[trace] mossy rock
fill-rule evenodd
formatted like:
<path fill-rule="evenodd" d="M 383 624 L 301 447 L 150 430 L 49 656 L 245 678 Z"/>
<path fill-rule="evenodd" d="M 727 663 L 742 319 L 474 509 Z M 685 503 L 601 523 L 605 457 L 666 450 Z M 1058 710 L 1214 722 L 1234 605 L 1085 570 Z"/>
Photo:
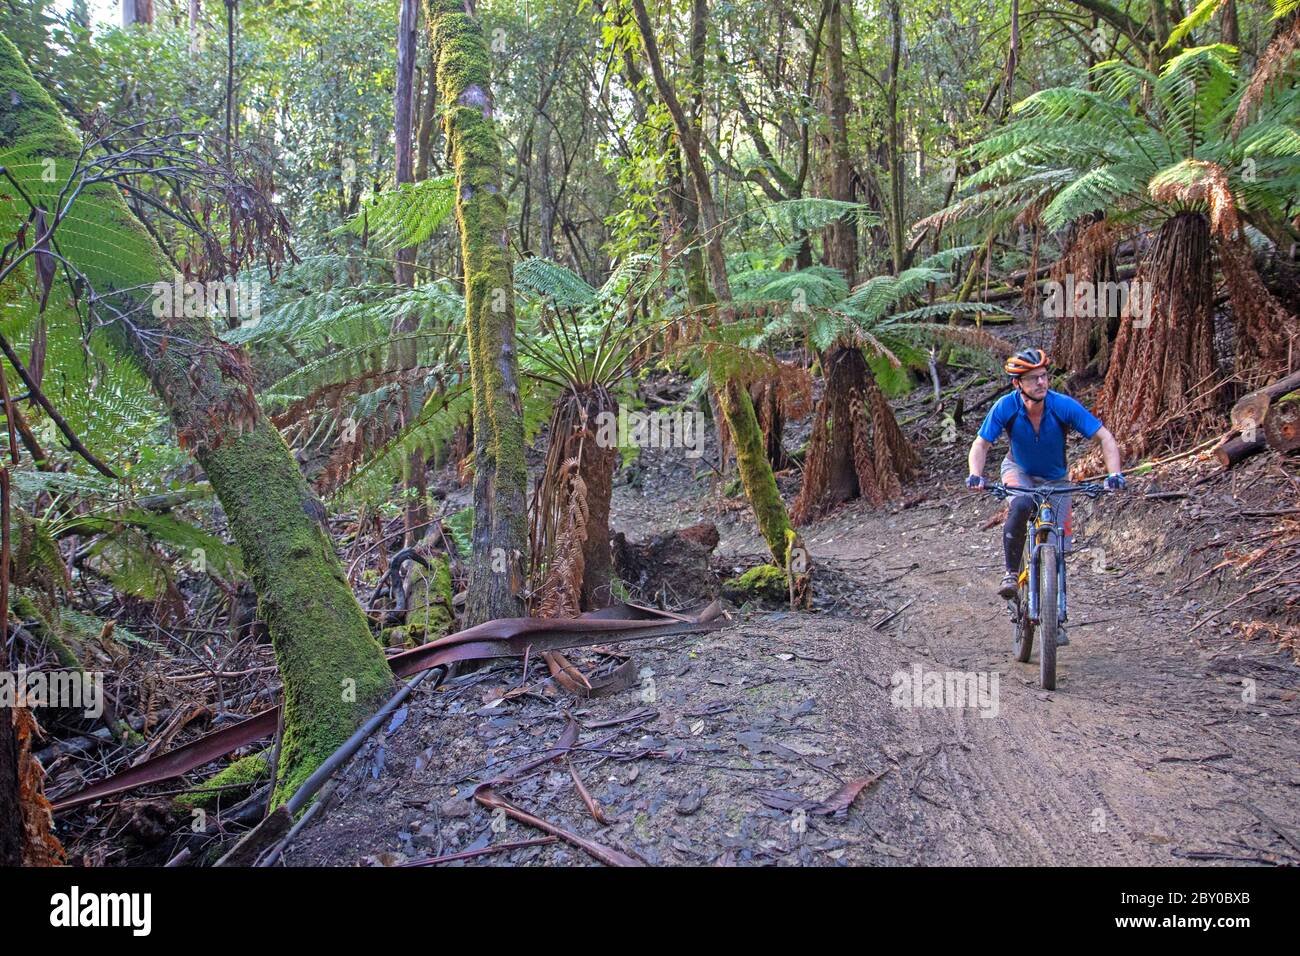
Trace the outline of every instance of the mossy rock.
<path fill-rule="evenodd" d="M 242 796 L 240 788 L 246 789 L 265 779 L 269 779 L 270 769 L 269 752 L 264 750 L 256 754 L 244 757 L 232 763 L 212 777 L 176 798 L 175 803 L 184 808 L 206 808 L 221 798 L 229 796 Z"/>
<path fill-rule="evenodd" d="M 723 582 L 722 589 L 723 596 L 734 603 L 740 604 L 749 601 L 760 601 L 783 602 L 788 601 L 789 589 L 785 572 L 780 568 L 773 565 L 759 565 L 745 572 L 741 576 L 731 578 Z"/>

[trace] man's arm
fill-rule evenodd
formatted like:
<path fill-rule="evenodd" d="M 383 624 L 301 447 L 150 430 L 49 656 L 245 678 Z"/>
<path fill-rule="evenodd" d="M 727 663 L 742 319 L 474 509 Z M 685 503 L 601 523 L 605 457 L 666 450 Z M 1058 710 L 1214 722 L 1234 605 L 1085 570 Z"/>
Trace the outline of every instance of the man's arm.
<path fill-rule="evenodd" d="M 1112 474 L 1121 472 L 1121 454 L 1118 444 L 1108 429 L 1104 427 L 1099 428 L 1094 437 L 1100 441 L 1103 458 L 1107 473 Z M 972 448 L 972 457 L 975 452 Z"/>
<path fill-rule="evenodd" d="M 968 456 L 969 475 L 982 476 L 985 467 L 988 450 L 992 447 L 990 442 L 982 437 L 977 436 L 971 446 Z"/>

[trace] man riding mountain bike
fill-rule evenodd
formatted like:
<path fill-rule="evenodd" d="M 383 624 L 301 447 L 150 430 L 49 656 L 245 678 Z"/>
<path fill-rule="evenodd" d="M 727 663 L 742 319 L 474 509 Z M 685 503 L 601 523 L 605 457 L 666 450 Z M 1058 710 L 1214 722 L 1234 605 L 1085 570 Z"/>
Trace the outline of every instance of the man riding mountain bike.
<path fill-rule="evenodd" d="M 1010 449 L 1001 466 L 1001 480 L 1005 485 L 1029 489 L 1061 482 L 1067 476 L 1066 435 L 1071 428 L 1089 439 L 1099 439 L 1108 476 L 1103 483 L 1107 491 L 1124 490 L 1120 451 L 1114 437 L 1091 412 L 1075 399 L 1050 390 L 1050 359 L 1042 349 L 1027 348 L 1008 358 L 1004 366 L 1013 390 L 993 404 L 969 450 L 967 487 L 978 490 L 986 485 L 983 476 L 988 451 L 1005 430 L 1009 435 Z M 1016 495 L 1010 499 L 1002 536 L 1006 571 L 996 593 L 1008 601 L 1016 596 L 1028 523 L 1035 503 L 1029 495 Z M 1069 494 L 1064 494 L 1058 513 L 1069 515 Z"/>

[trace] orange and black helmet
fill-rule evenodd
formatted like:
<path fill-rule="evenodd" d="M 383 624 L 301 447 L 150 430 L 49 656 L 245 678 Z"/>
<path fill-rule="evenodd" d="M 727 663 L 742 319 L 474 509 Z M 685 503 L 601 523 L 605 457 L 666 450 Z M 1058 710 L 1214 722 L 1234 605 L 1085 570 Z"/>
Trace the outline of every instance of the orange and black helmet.
<path fill-rule="evenodd" d="M 1029 348 L 1020 351 L 1007 359 L 1004 365 L 1004 370 L 1011 378 L 1016 378 L 1026 373 L 1043 369 L 1050 367 L 1050 359 L 1045 351 L 1035 348 Z"/>

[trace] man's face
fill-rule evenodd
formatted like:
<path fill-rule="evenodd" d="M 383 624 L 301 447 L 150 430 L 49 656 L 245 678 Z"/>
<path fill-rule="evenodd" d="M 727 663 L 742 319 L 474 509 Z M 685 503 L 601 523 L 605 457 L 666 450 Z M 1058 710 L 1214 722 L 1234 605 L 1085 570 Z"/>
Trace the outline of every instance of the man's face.
<path fill-rule="evenodd" d="M 1050 372 L 1043 370 L 1024 374 L 1018 378 L 1019 386 L 1025 397 L 1034 401 L 1040 401 L 1044 399 L 1050 384 Z"/>

